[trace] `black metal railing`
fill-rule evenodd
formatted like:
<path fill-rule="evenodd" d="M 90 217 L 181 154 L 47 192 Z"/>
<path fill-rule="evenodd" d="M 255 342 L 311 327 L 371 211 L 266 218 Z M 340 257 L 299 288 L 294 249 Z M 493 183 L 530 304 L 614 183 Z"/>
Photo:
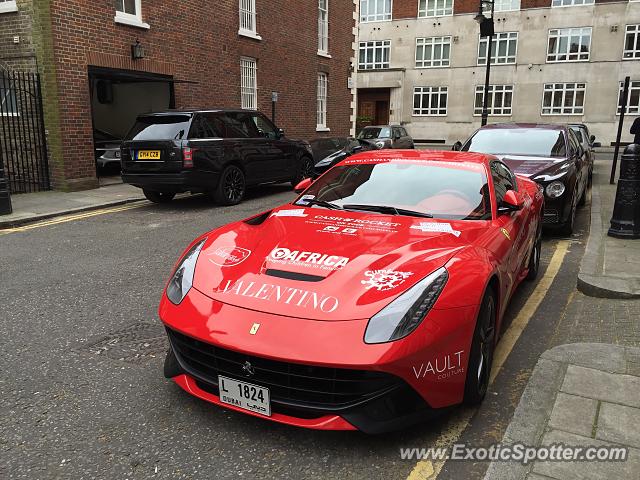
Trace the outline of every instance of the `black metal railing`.
<path fill-rule="evenodd" d="M 40 74 L 28 72 L 15 72 L 0 70 L 0 163 L 4 168 L 11 194 L 50 190 L 50 182 L 44 121 Z"/>

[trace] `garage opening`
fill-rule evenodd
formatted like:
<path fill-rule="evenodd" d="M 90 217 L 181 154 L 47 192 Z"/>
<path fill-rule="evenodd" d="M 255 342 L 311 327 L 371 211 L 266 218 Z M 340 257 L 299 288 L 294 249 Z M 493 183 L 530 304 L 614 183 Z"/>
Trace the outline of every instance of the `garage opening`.
<path fill-rule="evenodd" d="M 102 185 L 120 181 L 120 144 L 139 114 L 175 108 L 174 80 L 172 76 L 168 76 L 144 72 L 93 67 L 89 67 L 89 75 L 95 158 L 97 175 Z"/>

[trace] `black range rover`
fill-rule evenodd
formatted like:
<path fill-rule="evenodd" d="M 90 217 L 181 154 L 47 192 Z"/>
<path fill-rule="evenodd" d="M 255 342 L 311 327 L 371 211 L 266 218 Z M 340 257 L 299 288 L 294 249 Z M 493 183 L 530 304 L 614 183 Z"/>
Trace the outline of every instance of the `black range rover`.
<path fill-rule="evenodd" d="M 263 183 L 290 182 L 294 185 L 304 178 L 312 176 L 313 170 L 312 152 L 308 143 L 285 138 L 283 130 L 278 128 L 260 112 L 243 110 L 191 110 L 187 111 L 170 111 L 140 115 L 122 144 L 121 151 L 122 181 L 141 188 L 148 199 L 156 203 L 169 202 L 179 192 L 207 193 L 217 202 L 224 205 L 234 205 L 242 200 L 247 186 Z"/>

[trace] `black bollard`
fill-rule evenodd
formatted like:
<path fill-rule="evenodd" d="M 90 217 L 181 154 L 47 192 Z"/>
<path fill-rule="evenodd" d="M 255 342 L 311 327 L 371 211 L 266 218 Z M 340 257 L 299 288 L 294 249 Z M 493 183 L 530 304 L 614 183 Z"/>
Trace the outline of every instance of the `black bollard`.
<path fill-rule="evenodd" d="M 617 187 L 616 196 L 612 218 L 610 222 L 611 226 L 608 231 L 608 235 L 614 237 L 631 239 L 640 238 L 640 145 L 632 144 L 626 147 L 621 159 L 620 170 L 620 176 Z"/>
<path fill-rule="evenodd" d="M 10 195 L 8 185 L 7 179 L 5 177 L 1 159 L 0 160 L 0 215 L 7 215 L 12 213 L 12 207 Z"/>

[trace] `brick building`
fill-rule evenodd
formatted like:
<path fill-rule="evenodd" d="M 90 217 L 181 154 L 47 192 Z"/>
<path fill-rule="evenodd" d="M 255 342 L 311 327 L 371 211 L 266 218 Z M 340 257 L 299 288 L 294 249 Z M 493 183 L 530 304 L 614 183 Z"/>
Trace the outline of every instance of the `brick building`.
<path fill-rule="evenodd" d="M 353 92 L 349 81 L 354 48 L 355 0 L 222 0 L 171 2 L 159 0 L 0 0 L 0 66 L 6 70 L 36 70 L 41 74 L 45 125 L 47 132 L 50 168 L 53 188 L 67 190 L 97 187 L 93 137 L 98 130 L 120 137 L 127 131 L 137 113 L 169 108 L 239 107 L 256 108 L 270 116 L 273 92 L 278 92 L 275 121 L 290 137 L 307 139 L 322 135 L 347 135 L 350 131 L 353 119 Z M 2 92 L 7 99 L 11 94 L 6 87 Z"/>
<path fill-rule="evenodd" d="M 543 122 L 554 123 L 585 122 L 603 145 L 614 143 L 619 118 L 617 107 L 620 95 L 620 83 L 628 76 L 632 77 L 622 141 L 630 141 L 629 127 L 634 117 L 640 114 L 640 1 L 633 0 L 495 0 L 495 32 L 489 92 L 489 122 Z M 487 38 L 480 39 L 478 23 L 474 19 L 478 12 L 480 0 L 360 0 L 357 88 L 359 121 L 402 123 L 413 137 L 420 140 L 450 144 L 458 140 L 463 141 L 480 126 L 486 65 Z"/>

